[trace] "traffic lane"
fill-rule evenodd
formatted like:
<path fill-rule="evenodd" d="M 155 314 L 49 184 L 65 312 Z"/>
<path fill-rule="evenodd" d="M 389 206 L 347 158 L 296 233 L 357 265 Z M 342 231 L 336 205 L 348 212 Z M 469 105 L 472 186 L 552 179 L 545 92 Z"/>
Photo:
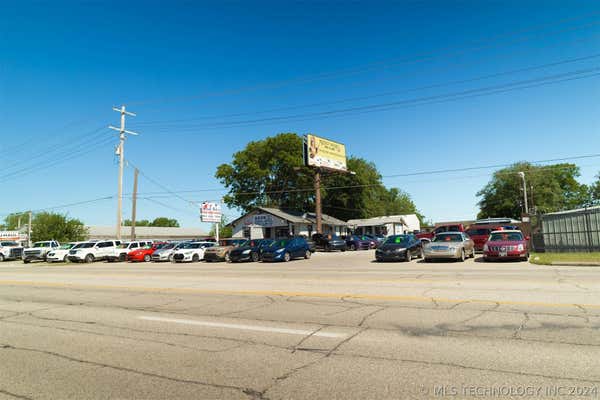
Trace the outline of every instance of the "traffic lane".
<path fill-rule="evenodd" d="M 583 344 L 579 335 L 572 335 L 575 343 L 547 340 L 537 326 L 532 329 L 536 339 L 520 336 L 529 328 L 522 320 L 511 322 L 512 334 L 492 338 L 474 331 L 464 337 L 464 330 L 486 314 L 493 319 L 504 314 L 498 310 L 483 308 L 475 315 L 460 309 L 468 304 L 441 311 L 448 316 L 442 323 L 437 319 L 438 331 L 413 330 L 423 319 L 421 311 L 435 308 L 434 304 L 396 304 L 390 308 L 379 304 L 358 304 L 318 299 L 293 299 L 293 308 L 287 308 L 284 320 L 276 310 L 289 301 L 282 298 L 264 301 L 272 306 L 253 304 L 232 314 L 227 307 L 209 315 L 204 312 L 206 304 L 215 307 L 226 302 L 245 304 L 248 299 L 237 295 L 214 299 L 209 296 L 190 296 L 182 299 L 169 294 L 158 297 L 144 293 L 123 293 L 120 305 L 107 304 L 103 307 L 49 303 L 34 304 L 43 309 L 1 320 L 0 341 L 5 346 L 0 352 L 12 354 L 1 375 L 14 393 L 37 394 L 41 386 L 31 378 L 39 365 L 50 369 L 52 379 L 48 398 L 100 397 L 106 392 L 94 379 L 94 373 L 81 368 L 81 364 L 102 369 L 107 380 L 113 379 L 112 390 L 106 397 L 155 398 L 168 393 L 162 390 L 166 380 L 180 398 L 229 397 L 258 392 L 269 398 L 340 398 L 393 397 L 419 396 L 422 390 L 461 382 L 466 385 L 591 385 L 598 381 L 597 370 L 588 368 L 597 360 L 597 347 Z M 376 327 L 377 317 L 385 319 L 385 309 L 393 309 L 404 316 L 411 307 L 416 312 L 384 329 Z M 128 379 L 144 382 L 139 393 L 129 392 Z M 268 330 L 276 328 L 310 332 L 307 336 Z M 217 326 L 172 322 L 177 320 L 221 323 Z M 344 322 L 336 318 L 351 311 L 361 313 L 360 321 L 346 314 Z M 105 302 L 90 291 L 88 301 L 96 304 Z M 74 393 L 79 382 L 84 382 L 90 390 Z M 343 335 L 338 337 L 315 336 L 318 332 Z M 323 309 L 320 318 L 311 317 L 318 309 Z M 240 327 L 262 327 L 266 330 L 238 329 Z M 263 309 L 263 317 L 251 314 Z M 597 318 L 589 327 L 598 327 Z M 140 319 L 150 316 L 159 320 Z M 510 325 L 501 319 L 499 325 Z M 135 377 L 123 380 L 129 374 Z M 164 310 L 176 306 L 177 310 Z"/>

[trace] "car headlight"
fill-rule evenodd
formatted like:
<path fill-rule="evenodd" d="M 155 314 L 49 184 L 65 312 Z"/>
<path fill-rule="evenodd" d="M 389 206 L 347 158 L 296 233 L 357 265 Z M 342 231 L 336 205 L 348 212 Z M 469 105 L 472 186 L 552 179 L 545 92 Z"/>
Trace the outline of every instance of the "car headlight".
<path fill-rule="evenodd" d="M 278 253 L 280 253 L 284 251 L 286 249 L 284 248 L 280 248 L 275 251 Z"/>
<path fill-rule="evenodd" d="M 248 250 L 245 250 L 241 253 L 244 254 L 249 254 L 251 251 L 251 249 L 246 249 Z"/>
<path fill-rule="evenodd" d="M 523 244 L 519 244 L 517 247 L 518 252 L 519 251 L 523 251 L 524 249 L 524 248 Z"/>
<path fill-rule="evenodd" d="M 399 248 L 395 250 L 395 251 L 399 253 L 404 252 L 407 250 L 404 248 Z"/>
<path fill-rule="evenodd" d="M 487 252 L 489 249 L 487 242 L 485 245 L 484 243 L 483 250 L 485 252 Z"/>

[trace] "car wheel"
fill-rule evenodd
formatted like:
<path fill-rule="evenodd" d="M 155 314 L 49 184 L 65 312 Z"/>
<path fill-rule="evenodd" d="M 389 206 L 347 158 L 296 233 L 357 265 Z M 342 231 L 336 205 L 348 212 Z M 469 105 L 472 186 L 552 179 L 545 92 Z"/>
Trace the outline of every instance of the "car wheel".
<path fill-rule="evenodd" d="M 431 259 L 426 257 L 423 258 L 424 262 L 431 262 Z"/>
<path fill-rule="evenodd" d="M 198 254 L 194 254 L 192 257 L 192 262 L 199 262 L 199 256 Z"/>
<path fill-rule="evenodd" d="M 168 256 L 168 260 L 169 262 L 173 262 L 173 254 L 172 254 Z"/>
<path fill-rule="evenodd" d="M 63 259 L 64 264 L 65 263 L 68 263 L 69 262 L 68 257 L 66 254 Z"/>
<path fill-rule="evenodd" d="M 460 262 L 464 262 L 466 258 L 465 252 L 463 248 L 461 251 L 461 252 L 459 260 Z"/>
<path fill-rule="evenodd" d="M 259 254 L 256 252 L 252 252 L 251 255 L 251 260 L 254 262 L 258 262 L 259 260 Z"/>
<path fill-rule="evenodd" d="M 285 262 L 289 262 L 291 260 L 291 256 L 289 252 L 285 252 L 287 253 L 284 253 L 284 260 Z"/>
<path fill-rule="evenodd" d="M 94 262 L 94 256 L 91 254 L 89 254 L 85 256 L 84 262 L 86 263 L 90 263 Z"/>
<path fill-rule="evenodd" d="M 356 247 L 355 244 L 351 244 L 349 250 L 354 251 L 356 251 Z"/>
<path fill-rule="evenodd" d="M 119 261 L 122 262 L 126 261 L 126 254 L 120 254 L 119 257 Z"/>
<path fill-rule="evenodd" d="M 408 262 L 410 262 L 412 259 L 412 254 L 409 248 L 408 250 L 407 248 L 405 261 Z"/>
<path fill-rule="evenodd" d="M 331 247 L 330 245 L 326 245 L 325 247 L 325 251 L 329 252 L 332 251 Z"/>
<path fill-rule="evenodd" d="M 471 252 L 470 257 L 474 259 L 475 257 L 475 249 L 473 248 Z"/>
<path fill-rule="evenodd" d="M 27 264 L 31 261 L 27 259 L 23 259 L 23 263 L 26 264 Z"/>
<path fill-rule="evenodd" d="M 4 255 L 0 253 L 0 262 L 6 261 L 5 260 L 5 259 Z"/>
<path fill-rule="evenodd" d="M 526 254 L 526 256 L 522 258 L 522 261 L 526 261 L 524 262 L 528 261 L 529 257 L 529 254 Z"/>
<path fill-rule="evenodd" d="M 306 259 L 310 259 L 310 258 L 312 254 L 310 251 L 311 250 L 306 250 L 304 257 Z"/>
<path fill-rule="evenodd" d="M 144 262 L 150 262 L 151 260 L 151 256 L 147 254 L 144 257 Z"/>

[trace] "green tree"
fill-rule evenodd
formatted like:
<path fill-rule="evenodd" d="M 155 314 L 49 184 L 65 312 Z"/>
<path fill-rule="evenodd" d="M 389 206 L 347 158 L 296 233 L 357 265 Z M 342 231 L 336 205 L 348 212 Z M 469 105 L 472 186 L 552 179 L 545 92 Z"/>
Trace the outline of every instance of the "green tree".
<path fill-rule="evenodd" d="M 164 217 L 158 217 L 154 219 L 150 225 L 150 226 L 157 227 L 178 227 L 180 226 L 177 220 L 175 219 L 171 219 Z"/>
<path fill-rule="evenodd" d="M 143 220 L 136 221 L 136 226 L 140 227 L 151 226 L 151 222 L 147 220 L 143 219 Z M 132 221 L 128 219 L 125 219 L 123 223 L 124 226 L 130 226 L 132 225 Z"/>
<path fill-rule="evenodd" d="M 28 222 L 28 213 L 13 213 L 5 217 L 4 223 L 0 225 L 1 230 L 14 230 L 18 229 L 20 220 L 20 227 L 26 226 Z"/>
<path fill-rule="evenodd" d="M 35 213 L 32 219 L 32 241 L 56 240 L 60 242 L 77 241 L 84 240 L 88 234 L 87 230 L 81 220 L 68 218 L 67 214 L 62 214 L 46 212 Z"/>
<path fill-rule="evenodd" d="M 226 216 L 222 214 L 221 219 L 221 221 L 219 225 L 219 238 L 230 238 L 232 235 L 232 230 L 231 226 L 226 226 L 229 222 Z M 212 226 L 209 232 L 209 236 L 211 236 L 215 237 L 216 231 L 216 224 L 212 224 Z"/>
<path fill-rule="evenodd" d="M 230 191 L 223 199 L 227 205 L 249 211 L 258 206 L 272 206 L 304 211 L 314 209 L 314 169 L 304 166 L 302 155 L 302 138 L 294 133 L 283 133 L 260 141 L 250 142 L 245 149 L 234 154 L 232 163 L 219 165 L 215 175 Z M 355 174 L 323 172 L 321 180 L 323 212 L 343 220 L 355 218 L 364 218 L 395 213 L 407 214 L 416 212 L 416 207 L 408 195 L 398 189 L 386 189 L 382 182 L 382 178 L 374 163 L 357 157 L 348 157 L 347 168 Z"/>
<path fill-rule="evenodd" d="M 587 186 L 579 183 L 576 179 L 580 174 L 579 169 L 576 165 L 564 163 L 547 166 L 536 166 L 525 162 L 521 162 L 495 172 L 490 182 L 476 194 L 482 198 L 479 202 L 480 209 L 479 218 L 496 217 L 503 217 L 520 218 L 523 208 L 522 180 L 517 172 L 524 171 L 527 184 L 529 207 L 535 206 L 538 212 L 546 213 L 581 207 L 590 202 L 590 192 Z"/>
<path fill-rule="evenodd" d="M 596 181 L 591 185 L 590 190 L 590 195 L 591 199 L 594 204 L 600 204 L 600 172 L 596 177 Z"/>

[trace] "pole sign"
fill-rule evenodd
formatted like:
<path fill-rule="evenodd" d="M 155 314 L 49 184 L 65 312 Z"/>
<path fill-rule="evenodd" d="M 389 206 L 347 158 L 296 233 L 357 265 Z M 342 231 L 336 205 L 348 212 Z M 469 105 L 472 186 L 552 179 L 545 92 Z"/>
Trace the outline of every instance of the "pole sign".
<path fill-rule="evenodd" d="M 304 157 L 305 165 L 320 168 L 324 168 L 341 171 L 347 171 L 345 145 L 343 144 L 328 140 L 314 135 L 308 134 L 305 139 L 304 146 Z"/>
<path fill-rule="evenodd" d="M 219 203 L 209 202 L 203 202 L 201 205 L 201 222 L 207 222 L 220 223 L 222 215 L 221 206 Z"/>

